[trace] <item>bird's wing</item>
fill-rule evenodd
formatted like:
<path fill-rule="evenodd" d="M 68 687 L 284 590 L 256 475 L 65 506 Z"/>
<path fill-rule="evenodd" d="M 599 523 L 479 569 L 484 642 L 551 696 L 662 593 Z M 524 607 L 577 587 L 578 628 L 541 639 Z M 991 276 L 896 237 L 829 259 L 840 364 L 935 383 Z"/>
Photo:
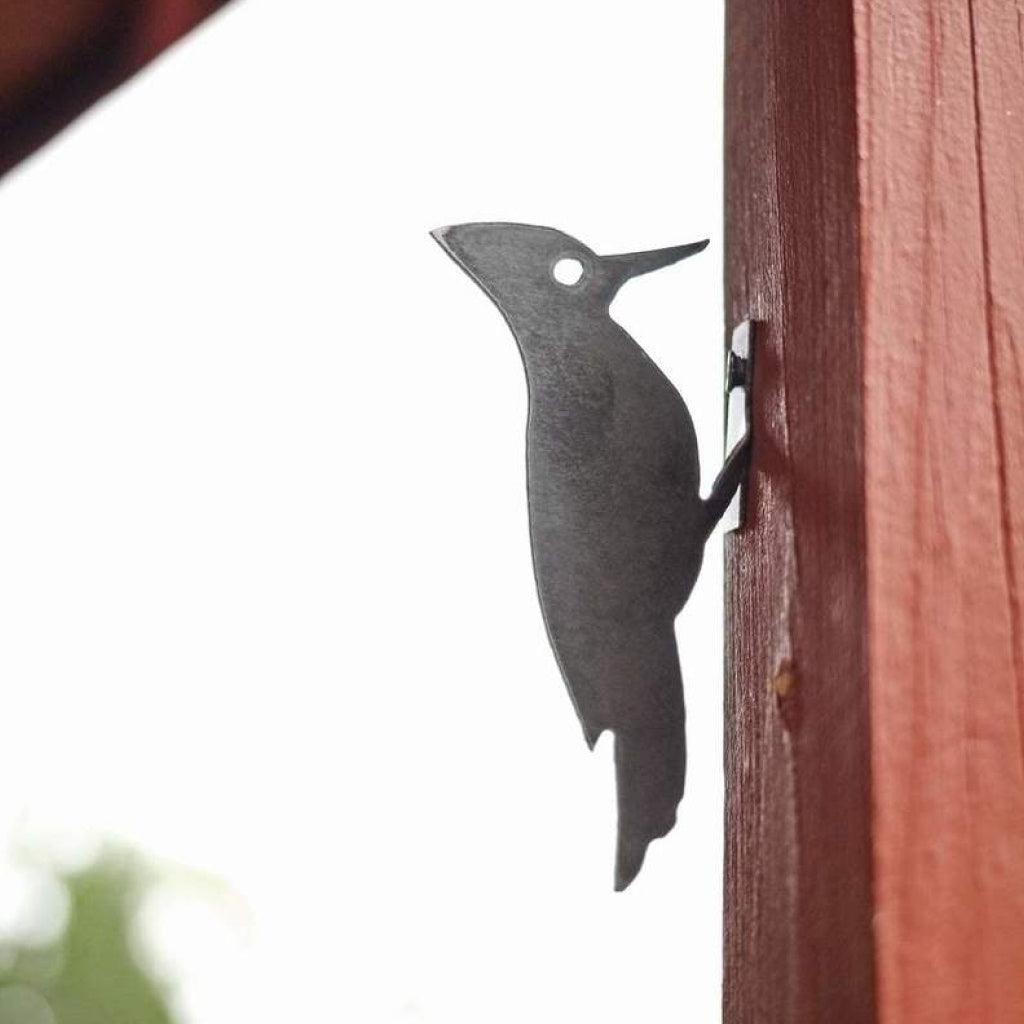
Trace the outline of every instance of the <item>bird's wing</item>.
<path fill-rule="evenodd" d="M 614 733 L 619 822 L 616 886 L 623 889 L 639 870 L 648 842 L 670 831 L 684 787 L 685 751 L 683 690 L 673 624 L 699 570 L 706 535 L 694 430 L 682 399 L 634 341 L 609 319 L 581 325 L 582 344 L 565 359 L 526 362 L 531 404 L 527 440 L 531 538 L 538 591 L 551 644 L 590 746 L 606 728 Z"/>

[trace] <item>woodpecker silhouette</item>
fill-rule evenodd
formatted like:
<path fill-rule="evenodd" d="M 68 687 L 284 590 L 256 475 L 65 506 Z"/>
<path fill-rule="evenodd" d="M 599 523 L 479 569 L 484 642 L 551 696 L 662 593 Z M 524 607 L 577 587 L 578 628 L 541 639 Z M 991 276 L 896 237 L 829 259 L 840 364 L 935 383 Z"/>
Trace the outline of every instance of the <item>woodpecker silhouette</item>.
<path fill-rule="evenodd" d="M 535 577 L 548 636 L 590 748 L 606 728 L 614 732 L 618 819 L 615 888 L 621 891 L 638 875 L 649 842 L 671 831 L 683 792 L 686 760 L 684 699 L 673 624 L 698 576 L 705 543 L 738 487 L 745 462 L 741 445 L 731 453 L 707 500 L 700 498 L 698 448 L 693 424 L 680 394 L 645 352 L 609 315 L 610 303 L 627 279 L 669 265 L 703 250 L 707 241 L 643 253 L 600 256 L 570 236 L 551 228 L 509 223 L 479 223 L 440 228 L 431 234 L 498 306 L 518 342 L 528 381 L 527 490 Z M 556 263 L 574 259 L 583 273 L 575 283 L 562 283 L 555 275 Z"/>

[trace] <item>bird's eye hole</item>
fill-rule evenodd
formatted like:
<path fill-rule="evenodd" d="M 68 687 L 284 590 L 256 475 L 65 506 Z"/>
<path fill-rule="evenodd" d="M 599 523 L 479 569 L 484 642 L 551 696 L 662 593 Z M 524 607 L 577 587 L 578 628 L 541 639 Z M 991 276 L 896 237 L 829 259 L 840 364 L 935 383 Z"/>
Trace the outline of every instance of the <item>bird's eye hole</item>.
<path fill-rule="evenodd" d="M 552 275 L 557 282 L 565 286 L 573 286 L 580 282 L 584 272 L 584 267 L 581 261 L 575 258 L 567 257 L 557 260 L 552 269 Z"/>

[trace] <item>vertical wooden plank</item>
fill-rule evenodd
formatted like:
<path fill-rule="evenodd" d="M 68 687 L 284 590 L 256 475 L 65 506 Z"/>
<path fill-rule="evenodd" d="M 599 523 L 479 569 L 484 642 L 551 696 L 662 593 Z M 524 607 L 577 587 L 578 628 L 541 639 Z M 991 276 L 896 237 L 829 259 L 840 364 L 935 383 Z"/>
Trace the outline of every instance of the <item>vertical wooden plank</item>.
<path fill-rule="evenodd" d="M 857 207 L 856 117 L 852 10 L 848 2 L 801 3 L 797 0 L 728 0 L 727 13 L 726 162 L 727 325 L 750 315 L 761 321 L 755 370 L 755 445 L 748 528 L 727 542 L 727 811 L 725 1019 L 730 1024 L 854 1023 L 874 1020 L 867 674 Z"/>
<path fill-rule="evenodd" d="M 0 34 L 0 176 L 17 164 L 106 93 L 124 81 L 223 4 L 226 0 L 0 0 L 3 30 Z"/>
<path fill-rule="evenodd" d="M 1024 561 L 1024 328 L 1024 40 L 1020 3 L 987 0 L 856 0 L 862 239 L 866 502 L 871 689 L 874 765 L 877 954 L 880 1020 L 1002 1024 L 1024 1021 L 1024 795 L 1021 735 L 1022 672 L 1020 591 Z"/>
<path fill-rule="evenodd" d="M 1024 0 L 836 0 L 816 5 L 730 0 L 728 20 L 727 146 L 727 311 L 731 323 L 749 314 L 762 319 L 751 524 L 728 548 L 729 672 L 726 1020 L 764 1024 L 819 1020 L 999 1024 L 1024 1022 L 1024 278 Z"/>

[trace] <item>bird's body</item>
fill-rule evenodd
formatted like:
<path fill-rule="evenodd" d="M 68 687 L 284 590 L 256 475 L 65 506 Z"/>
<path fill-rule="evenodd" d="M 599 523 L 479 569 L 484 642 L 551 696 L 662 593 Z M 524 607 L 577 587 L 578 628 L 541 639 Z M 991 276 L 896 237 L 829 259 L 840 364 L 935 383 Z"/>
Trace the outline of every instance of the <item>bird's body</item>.
<path fill-rule="evenodd" d="M 634 274 L 674 261 L 704 245 L 619 257 L 598 257 L 577 241 L 552 229 L 506 224 L 472 224 L 436 232 L 438 240 L 496 302 L 510 324 L 522 354 L 528 380 L 527 473 L 529 515 L 536 581 L 549 638 L 590 746 L 606 728 L 614 731 L 619 815 L 616 886 L 623 889 L 639 870 L 649 841 L 668 832 L 673 824 L 685 777 L 684 704 L 673 625 L 698 575 L 705 541 L 724 505 L 724 495 L 709 503 L 700 499 L 697 443 L 692 421 L 678 392 L 636 342 L 611 319 L 607 308 L 622 282 Z M 551 273 L 555 263 L 566 257 L 580 261 L 584 273 L 578 285 L 560 284 Z"/>

